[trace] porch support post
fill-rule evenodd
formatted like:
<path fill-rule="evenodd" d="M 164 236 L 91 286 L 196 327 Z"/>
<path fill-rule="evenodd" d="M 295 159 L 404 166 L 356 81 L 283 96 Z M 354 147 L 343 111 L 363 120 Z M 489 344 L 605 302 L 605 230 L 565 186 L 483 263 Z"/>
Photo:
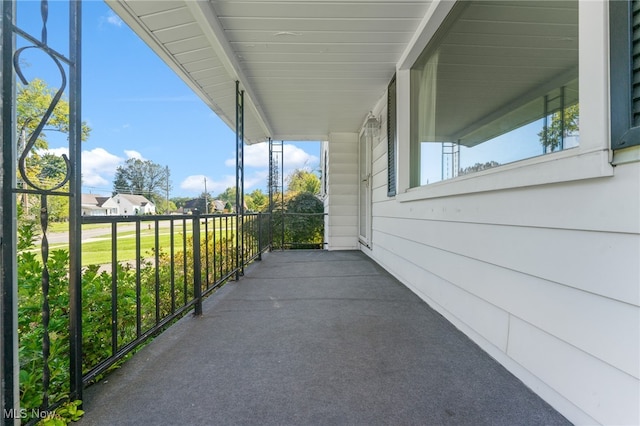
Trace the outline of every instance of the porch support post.
<path fill-rule="evenodd" d="M 70 109 L 69 124 L 69 135 L 70 171 L 69 190 L 70 194 L 69 207 L 69 230 L 70 260 L 69 275 L 70 319 L 69 327 L 70 351 L 70 398 L 82 400 L 83 383 L 82 374 L 82 298 L 81 227 L 82 223 L 81 190 L 82 186 L 81 163 L 82 124 L 81 111 L 81 0 L 72 0 L 69 7 L 69 49 L 71 62 L 69 66 L 70 79 L 69 94 L 69 105 Z"/>
<path fill-rule="evenodd" d="M 16 173 L 15 154 L 16 146 L 15 115 L 13 104 L 15 97 L 15 79 L 13 69 L 13 53 L 15 49 L 15 38 L 13 30 L 15 13 L 15 0 L 2 0 L 1 32 L 2 76 L 0 89 L 2 94 L 1 126 L 2 130 L 0 169 L 1 173 L 0 182 L 2 194 L 0 236 L 1 240 L 0 283 L 2 287 L 0 325 L 0 354 L 1 358 L 0 386 L 3 414 L 14 413 L 14 415 L 2 415 L 2 425 L 20 424 L 19 416 L 15 414 L 19 407 L 17 308 L 16 227 L 16 197 L 12 189 L 16 186 Z"/>
<path fill-rule="evenodd" d="M 283 196 L 284 192 L 283 185 L 284 187 L 283 166 L 284 161 L 283 148 L 283 141 L 274 141 L 269 137 L 269 200 L 270 222 L 270 231 L 269 242 L 271 246 L 269 250 L 273 250 L 274 242 L 274 216 L 275 204 L 279 195 L 280 197 L 280 249 L 284 250 L 284 213 L 283 215 L 284 201 Z"/>
<path fill-rule="evenodd" d="M 273 216 L 274 176 L 273 172 L 274 172 L 273 144 L 271 136 L 268 140 L 269 160 L 269 180 L 268 185 L 269 207 L 269 231 L 268 238 L 269 250 L 272 251 L 273 249 Z"/>
<path fill-rule="evenodd" d="M 244 138 L 244 90 L 240 90 L 240 83 L 236 80 L 236 210 L 235 214 L 236 220 L 236 281 L 242 275 L 244 275 L 244 234 L 243 230 L 244 212 L 244 152 L 243 148 Z"/>

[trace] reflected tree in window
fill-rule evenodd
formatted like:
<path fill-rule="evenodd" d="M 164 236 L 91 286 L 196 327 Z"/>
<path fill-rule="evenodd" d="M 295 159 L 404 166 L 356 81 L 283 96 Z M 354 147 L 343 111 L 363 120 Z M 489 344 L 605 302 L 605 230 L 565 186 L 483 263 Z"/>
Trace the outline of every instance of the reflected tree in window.
<path fill-rule="evenodd" d="M 565 108 L 564 111 L 560 110 L 553 113 L 550 117 L 550 124 L 542 129 L 538 134 L 540 141 L 547 152 L 551 152 L 565 147 L 564 141 L 571 136 L 575 136 L 579 134 L 579 104 L 575 104 Z"/>

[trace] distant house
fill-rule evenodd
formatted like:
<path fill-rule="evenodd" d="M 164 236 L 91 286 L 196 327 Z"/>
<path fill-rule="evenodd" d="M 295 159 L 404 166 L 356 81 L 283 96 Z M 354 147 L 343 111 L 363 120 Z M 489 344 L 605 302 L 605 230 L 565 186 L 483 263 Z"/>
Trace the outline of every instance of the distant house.
<path fill-rule="evenodd" d="M 104 206 L 105 202 L 111 197 L 99 196 L 92 194 L 82 194 L 81 208 L 83 216 L 104 216 L 113 214 L 117 213 L 112 212 L 110 208 Z"/>
<path fill-rule="evenodd" d="M 213 200 L 211 204 L 212 207 L 214 212 L 223 212 L 225 207 L 226 202 L 219 200 Z"/>
<path fill-rule="evenodd" d="M 208 211 L 204 209 L 204 200 L 201 198 L 196 198 L 186 201 L 184 204 L 178 211 L 184 214 L 191 214 L 195 209 L 199 209 L 201 213 L 205 213 L 224 212 L 225 202 L 218 200 L 210 200 L 209 205 Z"/>
<path fill-rule="evenodd" d="M 103 203 L 103 207 L 108 208 L 113 215 L 119 215 L 123 216 L 130 215 L 134 215 L 155 214 L 156 212 L 155 204 L 142 195 L 124 194 L 116 194 Z"/>
<path fill-rule="evenodd" d="M 197 198 L 186 201 L 184 204 L 178 211 L 184 214 L 188 214 L 192 213 L 194 209 L 200 209 L 200 207 L 202 203 L 202 199 L 201 198 Z"/>

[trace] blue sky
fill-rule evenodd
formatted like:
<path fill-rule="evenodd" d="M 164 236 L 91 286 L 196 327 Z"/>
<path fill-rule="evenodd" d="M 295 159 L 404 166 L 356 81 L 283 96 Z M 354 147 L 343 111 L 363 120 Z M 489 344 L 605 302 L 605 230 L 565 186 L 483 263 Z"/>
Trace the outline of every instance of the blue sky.
<path fill-rule="evenodd" d="M 83 3 L 82 117 L 92 129 L 90 139 L 84 143 L 82 159 L 83 191 L 98 194 L 108 194 L 112 191 L 114 171 L 129 158 L 143 158 L 170 168 L 172 188 L 170 196 L 197 196 L 203 191 L 206 177 L 208 193 L 216 195 L 235 184 L 235 135 L 111 10 L 103 1 L 89 1 Z M 262 143 L 245 147 L 245 193 L 257 188 L 266 190 L 268 171 L 268 144 Z M 305 167 L 315 171 L 319 166 L 319 142 L 285 142 L 284 154 L 285 176 L 293 169 Z M 68 23 L 67 2 L 49 1 L 48 42 L 53 48 L 63 53 L 67 53 L 66 27 Z M 59 87 L 60 78 L 49 60 L 33 48 L 22 55 L 27 79 L 41 77 L 52 87 Z M 40 1 L 18 2 L 18 26 L 39 37 L 41 33 Z M 59 154 L 67 151 L 66 137 L 48 132 L 50 148 Z M 24 45 L 24 41 L 18 39 L 18 46 Z"/>

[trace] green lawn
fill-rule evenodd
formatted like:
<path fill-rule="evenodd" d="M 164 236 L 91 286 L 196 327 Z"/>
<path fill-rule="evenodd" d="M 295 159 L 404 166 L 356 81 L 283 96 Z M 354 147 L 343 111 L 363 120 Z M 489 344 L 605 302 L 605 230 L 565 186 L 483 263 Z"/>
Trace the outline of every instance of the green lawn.
<path fill-rule="evenodd" d="M 48 232 L 53 233 L 61 233 L 69 231 L 69 222 L 50 222 L 48 225 Z M 103 228 L 106 225 L 102 224 L 86 224 L 81 226 L 83 230 Z"/>
<path fill-rule="evenodd" d="M 97 264 L 110 264 L 112 260 L 112 244 L 111 233 L 109 229 L 105 229 L 105 234 L 94 236 L 82 243 L 82 266 Z M 132 261 L 136 259 L 136 244 L 135 231 L 120 231 L 117 237 L 117 260 L 121 262 Z M 150 228 L 143 224 L 140 234 L 141 258 L 154 258 L 155 234 L 154 224 L 152 222 Z M 160 251 L 168 253 L 170 249 L 170 228 L 162 226 L 159 229 L 159 245 Z M 183 226 L 176 224 L 174 228 L 174 250 L 183 251 Z M 68 250 L 68 243 L 50 244 L 50 250 L 62 249 Z M 225 230 L 221 227 L 225 222 L 216 223 L 216 239 L 220 238 Z M 187 221 L 186 228 L 187 238 L 192 235 L 192 221 Z M 96 225 L 91 225 L 91 228 L 82 229 L 97 229 Z M 235 226 L 235 222 L 230 221 L 229 226 Z M 201 228 L 201 233 L 204 233 L 204 224 Z M 210 222 L 209 233 L 213 230 Z M 104 228 L 104 224 L 98 226 Z"/>

